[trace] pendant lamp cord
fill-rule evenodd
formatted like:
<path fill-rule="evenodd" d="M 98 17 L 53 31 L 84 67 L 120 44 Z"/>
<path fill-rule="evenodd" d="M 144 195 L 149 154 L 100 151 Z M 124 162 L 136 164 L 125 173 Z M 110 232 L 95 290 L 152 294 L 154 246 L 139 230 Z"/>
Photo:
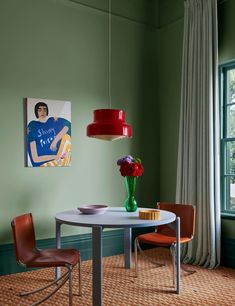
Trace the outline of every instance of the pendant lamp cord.
<path fill-rule="evenodd" d="M 109 108 L 111 109 L 112 100 L 111 95 L 111 0 L 109 0 L 109 61 L 108 65 L 109 67 L 108 66 L 109 73 L 108 71 L 109 77 Z"/>

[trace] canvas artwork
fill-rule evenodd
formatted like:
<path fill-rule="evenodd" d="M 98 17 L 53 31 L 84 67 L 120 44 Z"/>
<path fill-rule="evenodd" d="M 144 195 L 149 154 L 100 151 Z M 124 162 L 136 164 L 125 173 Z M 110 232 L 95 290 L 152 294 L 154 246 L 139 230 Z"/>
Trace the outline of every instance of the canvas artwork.
<path fill-rule="evenodd" d="M 29 98 L 27 98 L 27 167 L 52 167 L 71 166 L 71 102 L 67 101 L 52 100 Z"/>

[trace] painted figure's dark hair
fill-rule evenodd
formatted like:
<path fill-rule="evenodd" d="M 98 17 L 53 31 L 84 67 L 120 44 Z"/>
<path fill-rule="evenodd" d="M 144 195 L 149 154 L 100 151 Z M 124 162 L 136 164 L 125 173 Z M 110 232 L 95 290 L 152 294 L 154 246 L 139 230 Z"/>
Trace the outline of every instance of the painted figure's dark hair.
<path fill-rule="evenodd" d="M 38 111 L 39 107 L 41 106 L 46 107 L 47 113 L 47 117 L 49 112 L 47 104 L 43 102 L 38 102 L 35 106 L 34 110 L 36 118 L 39 118 Z"/>

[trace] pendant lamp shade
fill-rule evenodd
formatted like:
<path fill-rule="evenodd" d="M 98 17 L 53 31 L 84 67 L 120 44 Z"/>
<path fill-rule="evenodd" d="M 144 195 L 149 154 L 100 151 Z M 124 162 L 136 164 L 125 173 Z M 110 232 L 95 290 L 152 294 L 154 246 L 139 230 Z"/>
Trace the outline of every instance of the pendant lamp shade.
<path fill-rule="evenodd" d="M 94 111 L 94 119 L 93 123 L 89 124 L 87 127 L 87 136 L 103 140 L 107 140 L 110 141 L 119 139 L 124 138 L 132 138 L 132 127 L 125 122 L 126 118 L 126 114 L 125 111 L 116 109 L 98 109 Z"/>

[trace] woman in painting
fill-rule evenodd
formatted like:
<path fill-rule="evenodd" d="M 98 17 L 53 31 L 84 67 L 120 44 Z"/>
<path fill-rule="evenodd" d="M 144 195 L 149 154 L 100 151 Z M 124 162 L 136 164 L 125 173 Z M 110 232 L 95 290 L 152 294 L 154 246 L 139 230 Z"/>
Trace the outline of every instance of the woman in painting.
<path fill-rule="evenodd" d="M 67 120 L 63 118 L 53 117 L 48 118 L 49 110 L 47 104 L 43 102 L 39 102 L 34 106 L 34 111 L 35 115 L 38 120 L 34 120 L 29 123 L 28 128 L 28 151 L 31 162 L 33 167 L 46 166 L 57 166 L 66 165 L 70 162 L 71 140 L 70 142 L 71 132 L 71 123 Z"/>

